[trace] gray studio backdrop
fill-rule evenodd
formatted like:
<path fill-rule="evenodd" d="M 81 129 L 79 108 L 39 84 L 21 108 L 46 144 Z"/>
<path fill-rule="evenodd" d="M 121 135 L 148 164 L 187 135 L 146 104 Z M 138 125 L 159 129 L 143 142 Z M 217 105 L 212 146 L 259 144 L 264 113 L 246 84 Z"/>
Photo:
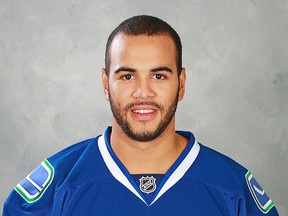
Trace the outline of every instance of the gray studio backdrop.
<path fill-rule="evenodd" d="M 102 93 L 101 76 L 101 69 L 104 65 L 104 48 L 108 35 L 119 22 L 133 15 L 146 14 L 159 16 L 176 28 L 183 40 L 184 65 L 187 70 L 187 86 L 185 98 L 179 105 L 177 113 L 177 129 L 192 130 L 199 141 L 228 155 L 248 168 L 266 190 L 282 215 L 288 215 L 287 200 L 288 196 L 288 110 L 288 1 L 282 0 L 195 0 L 177 1 L 155 0 L 151 1 L 95 0 L 46 1 L 42 0 L 0 0 L 0 161 L 0 201 L 1 207 L 10 190 L 45 158 L 65 147 L 84 139 L 98 135 L 110 124 L 111 116 L 109 106 Z"/>

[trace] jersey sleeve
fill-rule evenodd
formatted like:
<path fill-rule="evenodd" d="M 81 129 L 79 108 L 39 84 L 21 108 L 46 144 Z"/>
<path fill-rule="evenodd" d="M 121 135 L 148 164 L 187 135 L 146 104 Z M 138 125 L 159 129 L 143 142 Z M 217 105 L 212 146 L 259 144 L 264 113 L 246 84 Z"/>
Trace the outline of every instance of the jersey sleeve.
<path fill-rule="evenodd" d="M 13 191 L 11 192 L 4 205 L 3 210 L 3 216 L 18 215 L 50 215 L 51 209 L 53 205 L 53 201 L 55 190 L 55 172 L 54 168 L 46 158 L 37 168 L 33 170 L 30 174 L 14 187 Z"/>
<path fill-rule="evenodd" d="M 276 209 L 274 202 L 272 201 L 264 190 L 256 180 L 250 171 L 246 171 L 248 172 L 245 175 L 245 183 L 246 181 L 244 188 L 245 198 L 239 204 L 239 215 L 243 216 L 246 215 L 256 216 L 257 215 L 278 216 L 279 215 Z"/>

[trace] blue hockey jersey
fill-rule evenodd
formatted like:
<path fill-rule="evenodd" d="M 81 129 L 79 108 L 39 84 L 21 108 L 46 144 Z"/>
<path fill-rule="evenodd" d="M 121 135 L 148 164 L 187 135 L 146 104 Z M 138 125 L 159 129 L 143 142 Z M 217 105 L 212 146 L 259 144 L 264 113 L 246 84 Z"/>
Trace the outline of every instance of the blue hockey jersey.
<path fill-rule="evenodd" d="M 15 187 L 4 204 L 3 215 L 51 215 L 55 216 L 64 215 L 127 216 L 158 216 L 227 215 L 279 215 L 273 203 L 249 171 L 231 159 L 195 141 L 193 134 L 189 132 L 179 131 L 178 133 L 190 140 L 188 145 L 165 175 L 157 175 L 152 173 L 134 176 L 130 174 L 112 150 L 109 139 L 112 128 L 108 127 L 103 135 L 75 144 L 46 159 L 22 181 Z"/>

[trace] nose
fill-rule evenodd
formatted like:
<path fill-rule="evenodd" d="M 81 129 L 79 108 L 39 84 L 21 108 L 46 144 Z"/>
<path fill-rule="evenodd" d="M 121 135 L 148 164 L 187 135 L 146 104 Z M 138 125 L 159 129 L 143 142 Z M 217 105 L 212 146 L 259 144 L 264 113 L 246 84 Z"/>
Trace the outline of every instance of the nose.
<path fill-rule="evenodd" d="M 134 98 L 139 99 L 146 99 L 152 97 L 156 96 L 155 95 L 151 81 L 147 79 L 141 79 L 140 81 L 139 79 L 132 94 Z"/>

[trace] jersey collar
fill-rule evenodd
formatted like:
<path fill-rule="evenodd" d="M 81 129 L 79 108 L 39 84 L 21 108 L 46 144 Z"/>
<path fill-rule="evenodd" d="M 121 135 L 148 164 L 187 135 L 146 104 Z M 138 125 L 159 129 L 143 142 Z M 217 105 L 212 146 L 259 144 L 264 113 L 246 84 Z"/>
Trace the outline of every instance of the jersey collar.
<path fill-rule="evenodd" d="M 112 127 L 108 127 L 104 133 L 104 134 L 99 137 L 98 142 L 99 149 L 105 163 L 112 175 L 122 184 L 142 201 L 147 205 L 151 205 L 155 203 L 158 199 L 182 178 L 186 172 L 191 166 L 197 157 L 199 153 L 200 149 L 200 145 L 196 141 L 192 133 L 185 131 L 177 131 L 177 133 L 188 138 L 189 142 L 185 149 L 164 176 L 161 182 L 158 186 L 155 192 L 150 204 L 147 203 L 142 193 L 135 182 L 133 178 L 125 167 L 118 158 L 114 152 L 110 144 L 110 134 L 112 130 Z"/>

